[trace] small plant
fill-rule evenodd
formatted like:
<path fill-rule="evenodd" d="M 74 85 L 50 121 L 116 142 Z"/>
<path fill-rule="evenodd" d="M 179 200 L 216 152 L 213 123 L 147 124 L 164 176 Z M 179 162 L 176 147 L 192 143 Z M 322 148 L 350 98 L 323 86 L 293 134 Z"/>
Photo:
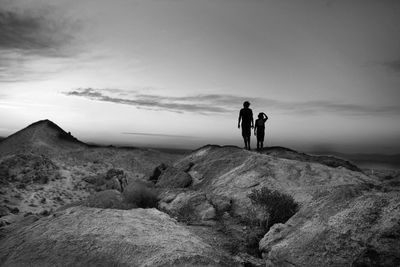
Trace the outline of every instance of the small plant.
<path fill-rule="evenodd" d="M 267 188 L 268 187 L 264 187 L 259 190 L 254 189 L 248 196 L 253 204 L 260 206 L 265 212 L 265 222 L 262 222 L 267 230 L 275 223 L 285 223 L 289 219 L 296 213 L 298 209 L 298 205 L 290 195 L 283 194 L 278 191 L 273 191 Z"/>
<path fill-rule="evenodd" d="M 140 208 L 152 208 L 157 207 L 158 201 L 158 195 L 155 189 L 150 187 L 143 183 L 139 182 L 132 182 L 128 184 L 128 186 L 124 189 L 123 194 L 124 198 L 126 202 Z"/>
<path fill-rule="evenodd" d="M 187 224 L 192 222 L 194 220 L 194 216 L 195 210 L 193 206 L 189 203 L 186 203 L 176 211 L 173 215 L 178 221 L 183 222 Z"/>

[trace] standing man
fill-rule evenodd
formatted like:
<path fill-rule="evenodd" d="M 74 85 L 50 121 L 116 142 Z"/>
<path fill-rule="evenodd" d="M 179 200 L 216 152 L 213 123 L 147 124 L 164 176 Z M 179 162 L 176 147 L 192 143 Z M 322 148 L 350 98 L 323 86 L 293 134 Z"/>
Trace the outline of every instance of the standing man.
<path fill-rule="evenodd" d="M 240 130 L 240 124 L 241 122 L 242 130 L 242 134 L 244 141 L 245 145 L 245 149 L 251 150 L 250 149 L 250 144 L 251 128 L 253 128 L 254 127 L 253 116 L 252 110 L 249 108 L 250 104 L 247 100 L 243 103 L 243 107 L 240 111 L 238 121 L 238 127 Z"/>

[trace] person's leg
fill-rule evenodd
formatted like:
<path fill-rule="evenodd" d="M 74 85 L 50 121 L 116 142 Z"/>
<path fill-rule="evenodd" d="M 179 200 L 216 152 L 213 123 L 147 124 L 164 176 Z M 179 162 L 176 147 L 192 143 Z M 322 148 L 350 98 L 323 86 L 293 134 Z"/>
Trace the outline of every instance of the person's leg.
<path fill-rule="evenodd" d="M 245 147 L 243 148 L 246 149 L 247 149 L 247 141 L 246 134 L 246 130 L 243 126 L 243 124 L 241 128 L 242 128 L 242 135 Z"/>
<path fill-rule="evenodd" d="M 242 135 L 245 141 L 245 148 L 249 150 L 250 148 L 250 140 L 251 130 L 250 125 L 247 125 L 243 126 L 242 124 Z"/>
<path fill-rule="evenodd" d="M 260 149 L 262 152 L 263 148 L 263 141 L 259 142 L 261 143 L 260 145 Z"/>
<path fill-rule="evenodd" d="M 248 132 L 249 130 L 247 126 L 242 124 L 242 135 L 245 145 L 244 149 L 248 149 Z"/>

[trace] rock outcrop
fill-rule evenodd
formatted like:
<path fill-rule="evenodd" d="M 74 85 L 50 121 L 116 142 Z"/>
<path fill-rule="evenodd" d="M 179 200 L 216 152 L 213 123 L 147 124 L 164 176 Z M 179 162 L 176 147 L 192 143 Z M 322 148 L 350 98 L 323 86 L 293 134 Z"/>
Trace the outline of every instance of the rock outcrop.
<path fill-rule="evenodd" d="M 214 199 L 223 199 L 221 206 L 226 206 L 224 217 L 234 223 L 233 219 L 238 217 L 244 220 L 257 217 L 260 213 L 251 202 L 248 196 L 253 190 L 265 187 L 292 196 L 300 206 L 300 210 L 284 224 L 275 224 L 260 242 L 260 248 L 268 266 L 399 266 L 400 252 L 400 196 L 398 188 L 385 184 L 356 170 L 353 171 L 343 166 L 331 167 L 326 164 L 295 159 L 289 159 L 252 152 L 233 147 L 206 146 L 198 150 L 176 162 L 174 168 L 183 171 L 187 170 L 195 182 L 183 191 L 170 189 L 162 194 L 160 206 L 170 214 L 188 207 L 201 207 L 210 203 L 218 213 L 217 203 Z M 187 209 L 198 216 L 200 209 Z"/>
<path fill-rule="evenodd" d="M 178 220 L 186 222 L 201 221 L 206 221 L 210 220 L 215 219 L 216 215 L 216 209 L 208 199 L 206 194 L 201 192 L 191 191 L 185 191 L 187 192 L 175 193 L 171 193 L 169 196 L 167 192 L 163 198 L 165 200 L 159 204 L 160 209 L 177 218 Z"/>
<path fill-rule="evenodd" d="M 346 185 L 355 185 L 374 182 L 371 178 L 362 173 L 349 170 L 343 167 L 333 168 L 317 163 L 286 159 L 248 151 L 234 147 L 206 146 L 176 162 L 174 167 L 184 171 L 190 166 L 189 174 L 193 176 L 193 180 L 197 181 L 189 189 L 205 192 L 211 196 L 218 196 L 228 198 L 232 201 L 232 214 L 247 217 L 248 211 L 253 207 L 248 196 L 253 189 L 258 189 L 265 187 L 293 196 L 298 203 L 305 204 L 312 202 L 314 198 L 330 191 L 334 188 Z"/>
<path fill-rule="evenodd" d="M 178 169 L 174 167 L 168 167 L 160 175 L 156 184 L 159 187 L 181 188 L 184 188 L 189 186 L 192 182 L 192 177 L 186 172 L 182 170 Z"/>
<path fill-rule="evenodd" d="M 275 224 L 260 242 L 260 249 L 267 260 L 267 266 L 389 266 L 400 266 L 400 191 L 386 192 L 369 191 L 358 186 L 349 186 L 341 189 L 337 188 L 330 194 L 309 205 L 305 206 L 285 224 Z"/>
<path fill-rule="evenodd" d="M 123 192 L 128 183 L 127 176 L 127 174 L 122 170 L 113 168 L 108 170 L 105 174 L 98 174 L 93 176 L 85 177 L 84 180 L 85 181 L 93 185 L 96 191 L 100 191 L 104 190 L 113 189 Z"/>
<path fill-rule="evenodd" d="M 17 228 L 0 241 L 0 262 L 5 266 L 143 266 L 238 266 L 229 257 L 217 251 L 209 244 L 179 225 L 167 215 L 155 209 L 116 210 L 81 207 L 73 207 L 37 221 L 21 228 Z"/>

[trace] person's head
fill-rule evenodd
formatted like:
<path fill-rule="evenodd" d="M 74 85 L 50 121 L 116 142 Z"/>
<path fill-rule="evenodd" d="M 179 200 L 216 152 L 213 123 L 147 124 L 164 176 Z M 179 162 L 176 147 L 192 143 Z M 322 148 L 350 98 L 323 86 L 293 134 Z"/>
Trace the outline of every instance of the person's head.
<path fill-rule="evenodd" d="M 251 104 L 247 101 L 246 100 L 243 104 L 243 107 L 248 108 L 250 105 Z"/>
<path fill-rule="evenodd" d="M 259 113 L 258 116 L 259 119 L 263 119 L 263 113 Z"/>

